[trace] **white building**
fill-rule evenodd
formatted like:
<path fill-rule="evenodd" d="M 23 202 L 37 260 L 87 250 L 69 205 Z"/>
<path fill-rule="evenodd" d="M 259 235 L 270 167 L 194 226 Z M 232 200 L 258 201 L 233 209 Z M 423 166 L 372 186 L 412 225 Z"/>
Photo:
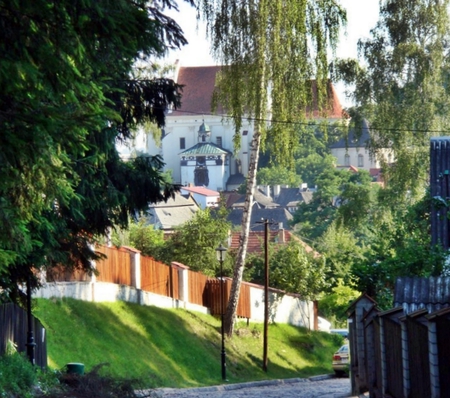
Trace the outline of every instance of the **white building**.
<path fill-rule="evenodd" d="M 203 187 L 199 186 L 188 186 L 186 187 L 182 187 L 180 191 L 182 195 L 190 195 L 200 207 L 202 209 L 209 207 L 217 207 L 219 203 L 220 197 L 219 192 Z"/>
<path fill-rule="evenodd" d="M 221 66 L 183 67 L 178 66 L 175 72 L 174 80 L 179 84 L 184 85 L 182 94 L 181 107 L 168 113 L 166 119 L 166 126 L 163 132 L 161 148 L 156 147 L 150 134 L 147 138 L 147 152 L 151 154 L 161 154 L 166 165 L 165 170 L 171 170 L 174 182 L 187 186 L 189 184 L 206 187 L 213 190 L 221 191 L 233 189 L 243 182 L 248 172 L 250 156 L 250 148 L 253 132 L 253 123 L 244 118 L 242 130 L 238 133 L 241 142 L 240 151 L 234 154 L 233 137 L 235 132 L 231 119 L 227 118 L 225 112 L 220 109 L 217 114 L 211 114 L 211 101 L 215 86 L 216 75 L 220 70 Z M 332 85 L 330 85 L 330 103 L 329 120 L 338 120 L 342 114 L 342 108 Z"/>

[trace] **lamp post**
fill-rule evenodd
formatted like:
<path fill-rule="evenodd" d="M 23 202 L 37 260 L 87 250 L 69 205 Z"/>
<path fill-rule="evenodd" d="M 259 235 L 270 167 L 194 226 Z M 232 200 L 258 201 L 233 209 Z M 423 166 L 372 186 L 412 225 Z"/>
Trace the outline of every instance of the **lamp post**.
<path fill-rule="evenodd" d="M 225 347 L 224 324 L 224 309 L 223 274 L 223 263 L 227 249 L 221 244 L 216 250 L 217 259 L 220 263 L 220 297 L 221 319 L 221 335 L 222 341 L 221 358 L 221 362 L 222 378 L 225 382 L 226 378 L 226 358 Z"/>

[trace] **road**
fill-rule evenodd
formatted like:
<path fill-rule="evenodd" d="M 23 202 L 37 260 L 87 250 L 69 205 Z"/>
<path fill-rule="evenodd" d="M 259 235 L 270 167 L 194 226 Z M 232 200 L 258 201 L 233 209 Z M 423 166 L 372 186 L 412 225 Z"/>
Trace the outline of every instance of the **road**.
<path fill-rule="evenodd" d="M 319 376 L 306 379 L 266 380 L 267 381 L 236 384 L 226 384 L 218 386 L 195 388 L 174 389 L 164 388 L 153 390 L 152 393 L 145 396 L 159 398 L 265 398 L 339 398 L 350 397 L 351 388 L 349 378 L 337 378 L 326 376 Z"/>

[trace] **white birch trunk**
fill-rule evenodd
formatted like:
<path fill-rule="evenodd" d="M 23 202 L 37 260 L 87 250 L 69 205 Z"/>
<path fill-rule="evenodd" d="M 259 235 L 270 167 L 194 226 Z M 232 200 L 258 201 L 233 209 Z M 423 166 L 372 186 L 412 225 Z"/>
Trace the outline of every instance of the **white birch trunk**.
<path fill-rule="evenodd" d="M 233 278 L 230 295 L 225 315 L 225 333 L 231 337 L 233 332 L 240 292 L 240 290 L 243 274 L 250 230 L 250 224 L 254 194 L 256 183 L 256 176 L 259 153 L 261 141 L 261 135 L 259 131 L 255 131 L 251 144 L 251 148 L 249 168 L 247 177 L 246 196 L 243 212 L 239 245 L 239 248 L 234 269 Z"/>

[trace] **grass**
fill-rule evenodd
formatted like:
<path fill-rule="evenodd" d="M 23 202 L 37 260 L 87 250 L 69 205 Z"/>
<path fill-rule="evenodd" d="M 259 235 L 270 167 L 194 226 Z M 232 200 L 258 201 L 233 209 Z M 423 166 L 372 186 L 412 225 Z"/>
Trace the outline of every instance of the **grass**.
<path fill-rule="evenodd" d="M 49 368 L 62 370 L 68 362 L 82 362 L 87 372 L 102 362 L 107 364 L 102 371 L 114 377 L 139 379 L 142 387 L 148 388 L 161 387 L 189 387 L 222 384 L 220 355 L 221 347 L 220 320 L 211 316 L 181 309 L 164 309 L 121 302 L 109 303 L 93 303 L 69 299 L 59 300 L 37 299 L 33 311 L 47 329 L 47 347 Z M 228 383 L 233 383 L 269 379 L 304 377 L 321 374 L 332 373 L 331 364 L 332 353 L 342 344 L 342 337 L 282 324 L 270 324 L 268 334 L 268 368 L 267 373 L 262 370 L 263 356 L 263 324 L 242 322 L 237 325 L 235 335 L 230 339 L 226 338 L 227 370 Z"/>

